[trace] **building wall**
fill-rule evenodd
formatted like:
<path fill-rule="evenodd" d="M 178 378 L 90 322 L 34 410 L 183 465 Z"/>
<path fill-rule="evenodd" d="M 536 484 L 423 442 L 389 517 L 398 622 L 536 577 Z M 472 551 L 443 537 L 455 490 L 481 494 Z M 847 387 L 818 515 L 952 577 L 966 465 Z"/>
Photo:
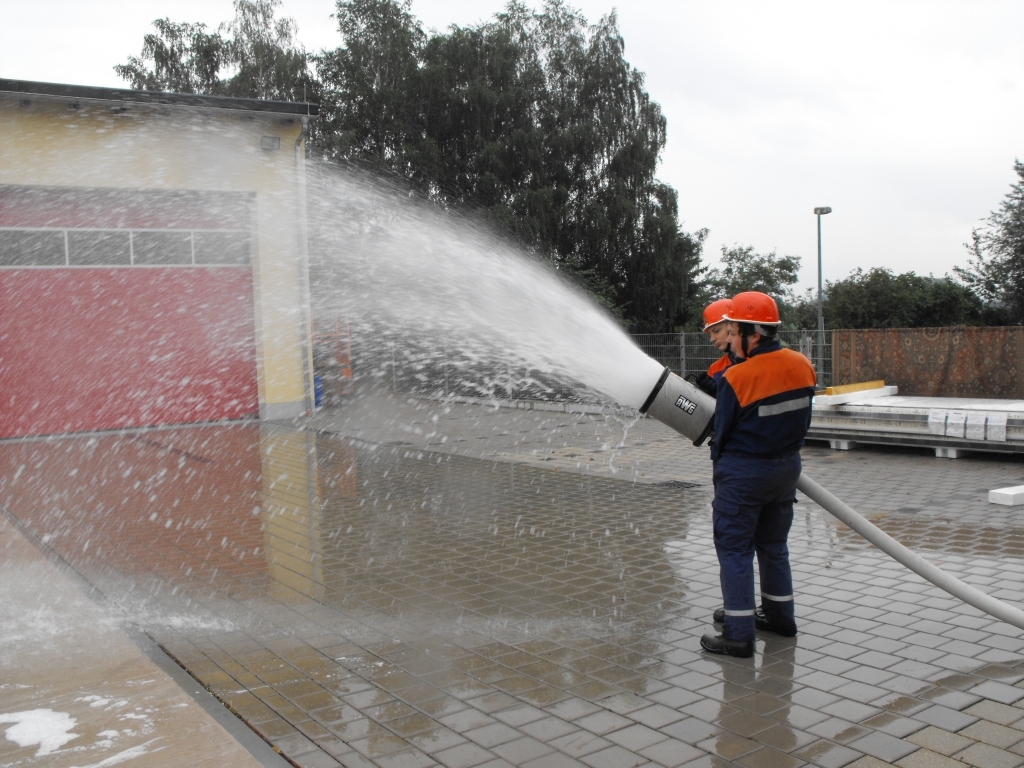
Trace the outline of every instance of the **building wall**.
<path fill-rule="evenodd" d="M 304 143 L 301 117 L 234 110 L 30 97 L 0 97 L 0 185 L 37 185 L 139 189 L 208 190 L 250 193 L 255 196 L 255 242 L 253 268 L 257 378 L 260 414 L 264 419 L 302 415 L 310 405 L 312 363 L 310 358 L 307 278 L 302 229 Z"/>

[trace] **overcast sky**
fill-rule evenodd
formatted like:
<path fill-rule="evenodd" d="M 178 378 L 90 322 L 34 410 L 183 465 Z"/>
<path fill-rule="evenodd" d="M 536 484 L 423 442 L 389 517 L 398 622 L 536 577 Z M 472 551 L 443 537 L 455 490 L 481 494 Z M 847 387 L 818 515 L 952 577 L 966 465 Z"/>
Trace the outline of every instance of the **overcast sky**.
<path fill-rule="evenodd" d="M 648 91 L 668 118 L 668 142 L 658 176 L 679 190 L 681 218 L 686 229 L 709 228 L 707 259 L 716 263 L 722 245 L 740 244 L 802 257 L 801 287 L 817 284 L 816 206 L 830 205 L 835 211 L 823 219 L 824 279 L 841 279 L 856 267 L 881 267 L 941 276 L 965 261 L 970 231 L 1004 198 L 1014 180 L 1013 161 L 1024 154 L 1024 2 L 926 0 L 833 2 L 631 0 L 616 7 L 629 61 L 646 74 Z M 153 18 L 205 22 L 212 28 L 234 16 L 230 0 L 0 0 L 0 77 L 103 86 L 122 86 L 111 67 L 138 53 Z M 297 19 L 300 41 L 311 51 L 339 45 L 331 0 L 283 0 L 282 13 Z M 471 24 L 489 17 L 505 5 L 504 0 L 413 0 L 413 12 L 429 29 Z M 591 22 L 614 10 L 613 0 L 576 0 L 575 4 Z"/>

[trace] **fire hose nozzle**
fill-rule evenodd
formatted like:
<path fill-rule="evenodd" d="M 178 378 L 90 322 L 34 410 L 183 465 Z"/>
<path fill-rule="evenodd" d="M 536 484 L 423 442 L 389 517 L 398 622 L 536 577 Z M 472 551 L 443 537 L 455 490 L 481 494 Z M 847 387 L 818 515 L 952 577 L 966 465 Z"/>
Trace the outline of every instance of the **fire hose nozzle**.
<path fill-rule="evenodd" d="M 700 446 L 712 432 L 714 421 L 715 400 L 704 392 L 674 373 L 666 367 L 645 402 L 640 408 L 640 412 L 658 420 L 693 441 L 694 446 Z"/>

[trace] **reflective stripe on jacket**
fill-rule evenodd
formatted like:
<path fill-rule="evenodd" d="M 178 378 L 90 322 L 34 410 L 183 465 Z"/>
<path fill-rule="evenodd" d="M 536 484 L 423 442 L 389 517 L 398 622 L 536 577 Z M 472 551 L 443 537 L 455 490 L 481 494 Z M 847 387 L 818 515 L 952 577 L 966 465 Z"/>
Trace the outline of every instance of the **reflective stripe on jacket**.
<path fill-rule="evenodd" d="M 731 366 L 726 369 L 719 382 L 715 415 L 715 442 L 712 448 L 712 459 L 724 453 L 734 453 L 760 457 L 778 456 L 798 450 L 803 444 L 811 419 L 811 400 L 814 394 L 815 374 L 810 362 L 801 354 L 781 347 L 778 340 L 762 340 L 742 365 Z"/>

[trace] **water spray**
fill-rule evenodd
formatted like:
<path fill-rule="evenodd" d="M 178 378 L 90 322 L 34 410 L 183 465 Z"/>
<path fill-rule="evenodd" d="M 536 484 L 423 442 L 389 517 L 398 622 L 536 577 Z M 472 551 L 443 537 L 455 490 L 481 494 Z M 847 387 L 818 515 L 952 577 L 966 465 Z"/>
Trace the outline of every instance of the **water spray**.
<path fill-rule="evenodd" d="M 824 509 L 880 550 L 931 583 L 962 601 L 1008 624 L 1024 630 L 1024 611 L 1009 605 L 961 581 L 910 550 L 885 533 L 805 474 L 801 474 L 796 487 Z M 694 445 L 701 445 L 712 431 L 715 405 L 715 400 L 695 386 L 673 373 L 666 367 L 640 409 L 641 413 L 649 415 L 693 441 Z"/>
<path fill-rule="evenodd" d="M 317 165 L 315 175 L 322 187 L 311 198 L 312 229 L 318 252 L 336 255 L 320 264 L 323 281 L 347 287 L 335 300 L 334 311 L 353 320 L 353 335 L 394 342 L 417 348 L 445 348 L 445 340 L 455 341 L 470 380 L 473 370 L 508 370 L 514 367 L 544 371 L 558 381 L 587 384 L 611 401 L 635 407 L 700 445 L 709 437 L 713 426 L 715 400 L 641 351 L 622 330 L 617 321 L 540 262 L 528 258 L 483 228 L 410 202 L 409 196 L 372 180 Z M 959 599 L 1011 625 L 1024 629 L 1024 613 L 964 584 L 905 548 L 803 474 L 796 487 L 834 516 L 906 567 Z M 493 392 L 493 382 L 480 380 L 480 394 Z M 394 356 L 383 369 L 395 372 Z M 547 386 L 525 375 L 526 383 Z"/>

